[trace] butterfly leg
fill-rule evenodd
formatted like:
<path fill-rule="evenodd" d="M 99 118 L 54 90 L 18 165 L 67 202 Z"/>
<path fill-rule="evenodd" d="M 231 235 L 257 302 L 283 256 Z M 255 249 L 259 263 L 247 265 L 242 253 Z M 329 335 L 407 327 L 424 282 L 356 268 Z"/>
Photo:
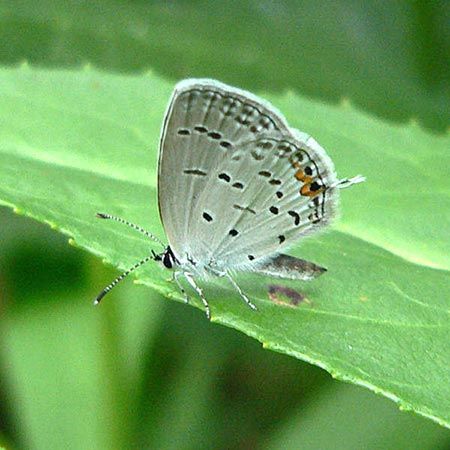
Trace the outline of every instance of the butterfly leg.
<path fill-rule="evenodd" d="M 182 273 L 183 272 L 174 271 L 172 277 L 172 281 L 175 282 L 175 283 L 182 294 L 184 298 L 185 303 L 188 304 L 189 304 L 189 297 L 178 279 L 178 278 Z"/>
<path fill-rule="evenodd" d="M 194 279 L 190 273 L 188 272 L 182 272 L 187 281 L 190 285 L 196 292 L 200 298 L 205 308 L 206 312 L 207 319 L 210 320 L 211 317 L 209 304 L 204 296 L 203 291 L 196 283 Z"/>
<path fill-rule="evenodd" d="M 225 275 L 230 282 L 237 291 L 242 299 L 243 299 L 248 306 L 254 310 L 257 310 L 256 306 L 255 306 L 243 292 L 236 282 L 234 280 L 229 273 L 230 272 L 225 272 Z"/>

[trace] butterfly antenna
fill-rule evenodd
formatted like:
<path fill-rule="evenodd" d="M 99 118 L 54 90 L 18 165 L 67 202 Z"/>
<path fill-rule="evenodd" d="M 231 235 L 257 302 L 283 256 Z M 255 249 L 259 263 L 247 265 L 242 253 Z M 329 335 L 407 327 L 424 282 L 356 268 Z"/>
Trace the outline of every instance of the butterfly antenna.
<path fill-rule="evenodd" d="M 97 213 L 96 216 L 97 218 L 113 220 L 126 225 L 138 231 L 143 234 L 147 237 L 160 245 L 164 248 L 165 248 L 165 246 L 163 242 L 158 238 L 151 233 L 141 227 L 126 220 L 121 218 L 104 213 Z"/>
<path fill-rule="evenodd" d="M 366 181 L 366 177 L 365 177 L 361 175 L 357 175 L 357 176 L 350 178 L 346 178 L 339 180 L 333 185 L 330 187 L 336 187 L 341 189 L 349 187 L 355 184 L 357 184 Z"/>
<path fill-rule="evenodd" d="M 106 286 L 94 300 L 94 305 L 98 305 L 104 296 L 108 293 L 121 281 L 131 273 L 135 270 L 141 266 L 154 258 L 154 256 L 148 256 L 143 259 L 124 272 L 115 279 L 107 286 Z"/>

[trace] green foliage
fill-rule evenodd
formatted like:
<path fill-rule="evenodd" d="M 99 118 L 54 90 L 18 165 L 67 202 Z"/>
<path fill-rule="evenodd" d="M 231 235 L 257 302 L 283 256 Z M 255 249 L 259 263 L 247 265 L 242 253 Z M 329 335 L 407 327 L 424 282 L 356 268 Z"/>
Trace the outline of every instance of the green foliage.
<path fill-rule="evenodd" d="M 270 100 L 284 112 L 291 124 L 311 134 L 328 150 L 341 176 L 362 173 L 368 177 L 368 182 L 343 193 L 343 219 L 328 233 L 299 244 L 291 252 L 328 267 L 329 272 L 310 284 L 290 284 L 310 300 L 295 308 L 276 305 L 270 300 L 267 290 L 270 279 L 244 275 L 239 280 L 260 309 L 256 313 L 247 309 L 223 281 L 205 287 L 211 304 L 213 321 L 238 329 L 262 342 L 265 347 L 317 364 L 338 378 L 365 386 L 398 402 L 403 409 L 411 409 L 444 425 L 450 426 L 448 370 L 450 359 L 447 347 L 449 324 L 448 289 L 449 249 L 445 231 L 449 224 L 448 181 L 444 170 L 448 165 L 448 138 L 430 135 L 414 125 L 394 126 L 372 118 L 347 105 L 329 106 L 290 93 L 270 96 Z M 0 70 L 0 112 L 4 125 L 0 130 L 0 197 L 2 203 L 52 226 L 73 237 L 75 243 L 120 268 L 126 268 L 148 253 L 150 244 L 140 236 L 114 223 L 97 222 L 94 217 L 97 211 L 109 212 L 138 223 L 164 237 L 158 218 L 156 195 L 156 156 L 161 119 L 173 84 L 154 75 L 128 76 L 111 75 L 89 69 L 81 71 L 53 71 L 23 67 Z M 164 294 L 180 300 L 179 294 L 167 280 L 169 273 L 149 263 L 138 274 L 139 280 Z M 436 204 L 442 209 L 436 216 Z"/>
<path fill-rule="evenodd" d="M 296 348 L 340 377 L 349 376 L 399 397 L 400 402 L 448 424 L 448 413 L 439 416 L 448 394 L 448 359 L 443 334 L 448 313 L 448 243 L 444 231 L 449 228 L 448 183 L 444 174 L 448 165 L 448 139 L 431 134 L 449 129 L 448 10 L 446 2 L 336 0 L 328 3 L 297 0 L 164 1 L 130 0 L 53 1 L 3 0 L 0 4 L 0 64 L 4 67 L 28 62 L 32 68 L 76 68 L 77 72 L 11 70 L 0 73 L 0 199 L 39 219 L 35 221 L 0 208 L 0 446 L 9 449 L 95 449 L 152 448 L 181 450 L 219 448 L 406 449 L 434 450 L 448 448 L 448 430 L 417 415 L 400 412 L 395 403 L 356 386 L 335 381 L 318 367 L 278 353 L 264 351 L 257 340 L 205 320 L 203 311 L 166 300 L 155 291 L 180 298 L 166 280 L 168 273 L 149 265 L 137 275 L 155 290 L 125 282 L 114 290 L 99 309 L 89 302 L 118 272 L 103 265 L 93 252 L 124 268 L 148 252 L 152 245 L 119 225 L 94 220 L 96 209 L 122 214 L 163 236 L 156 210 L 155 178 L 157 139 L 165 103 L 175 81 L 189 77 L 211 77 L 268 97 L 284 112 L 292 124 L 312 134 L 331 153 L 341 177 L 363 172 L 369 181 L 342 193 L 342 218 L 329 233 L 302 243 L 292 251 L 328 267 L 328 273 L 313 283 L 295 283 L 288 285 L 310 299 L 296 310 L 268 303 L 267 287 L 275 280 L 244 276 L 238 280 L 256 299 L 264 315 L 252 316 L 225 284 L 205 285 L 215 319 L 257 334 L 263 342 L 281 341 L 285 330 L 296 339 L 283 343 L 283 352 Z M 76 243 L 90 252 L 67 245 L 67 234 L 76 236 Z M 266 331 L 262 326 L 267 313 L 276 319 Z M 103 74 L 81 70 L 87 63 L 102 70 Z M 332 107 L 305 100 L 304 96 L 340 106 Z M 105 73 L 136 74 L 141 77 L 114 77 Z M 42 224 L 46 220 L 65 235 Z M 142 75 L 149 69 L 161 78 Z M 385 121 L 407 124 L 396 128 Z"/>

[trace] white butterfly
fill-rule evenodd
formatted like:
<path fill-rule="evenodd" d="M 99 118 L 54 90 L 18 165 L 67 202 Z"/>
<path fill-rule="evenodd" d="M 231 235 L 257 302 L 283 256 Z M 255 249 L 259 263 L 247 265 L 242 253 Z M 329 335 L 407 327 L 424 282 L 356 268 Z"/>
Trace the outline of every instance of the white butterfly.
<path fill-rule="evenodd" d="M 173 279 L 188 300 L 179 278 L 184 278 L 200 297 L 210 319 L 210 308 L 202 290 L 194 280 L 199 277 L 212 276 L 226 277 L 249 307 L 257 309 L 235 282 L 231 272 L 240 271 L 254 272 L 286 279 L 311 280 L 327 270 L 310 262 L 280 253 L 302 237 L 315 233 L 330 223 L 338 209 L 339 189 L 364 181 L 364 177 L 359 176 L 349 179 L 337 179 L 333 164 L 323 148 L 311 137 L 290 127 L 281 113 L 269 103 L 245 91 L 209 79 L 188 79 L 177 84 L 172 95 L 164 119 L 161 135 L 158 174 L 158 198 L 160 215 L 169 244 L 161 254 L 152 253 L 116 279 L 98 295 L 96 304 L 120 281 L 139 266 L 152 259 L 173 270 Z M 140 227 L 108 214 L 97 214 L 101 218 L 112 219 L 129 225 L 165 247 L 160 240 Z"/>

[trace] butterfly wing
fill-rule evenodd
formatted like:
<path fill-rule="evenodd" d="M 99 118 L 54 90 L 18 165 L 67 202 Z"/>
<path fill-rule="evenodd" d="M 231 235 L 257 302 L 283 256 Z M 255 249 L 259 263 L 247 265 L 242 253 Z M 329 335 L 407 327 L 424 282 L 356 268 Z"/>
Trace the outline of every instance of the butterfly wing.
<path fill-rule="evenodd" d="M 268 134 L 243 142 L 227 158 L 222 161 L 205 185 L 205 190 L 199 195 L 197 216 L 204 210 L 212 215 L 215 211 L 219 223 L 214 227 L 211 222 L 202 222 L 191 231 L 193 240 L 200 243 L 209 237 L 201 250 L 203 254 L 208 251 L 219 267 L 234 267 L 240 269 L 253 267 L 258 261 L 291 245 L 301 237 L 317 232 L 329 223 L 336 213 L 338 197 L 337 181 L 333 166 L 323 149 L 312 138 L 300 140 L 294 131 L 281 137 Z"/>
<path fill-rule="evenodd" d="M 188 254 L 202 257 L 201 245 L 196 247 L 192 231 L 197 231 L 196 236 L 202 237 L 200 226 L 205 219 L 196 212 L 203 206 L 199 202 L 208 180 L 212 178 L 224 159 L 242 143 L 263 132 L 271 132 L 280 136 L 288 131 L 288 125 L 280 114 L 273 114 L 273 108 L 249 93 L 232 88 L 213 80 L 198 80 L 193 79 L 183 81 L 177 84 L 171 97 L 162 128 L 158 169 L 158 196 L 160 216 L 171 247 L 177 256 L 182 259 Z M 212 231 L 206 228 L 207 235 Z"/>
<path fill-rule="evenodd" d="M 228 268 L 245 269 L 264 263 L 268 256 L 281 251 L 302 236 L 313 233 L 327 224 L 335 214 L 338 197 L 337 181 L 332 162 L 321 147 L 312 138 L 289 127 L 283 116 L 269 104 L 246 92 L 209 80 L 188 80 L 177 85 L 168 108 L 162 132 L 158 184 L 160 213 L 170 245 L 179 258 L 185 259 L 188 255 L 194 260 L 221 270 Z"/>

